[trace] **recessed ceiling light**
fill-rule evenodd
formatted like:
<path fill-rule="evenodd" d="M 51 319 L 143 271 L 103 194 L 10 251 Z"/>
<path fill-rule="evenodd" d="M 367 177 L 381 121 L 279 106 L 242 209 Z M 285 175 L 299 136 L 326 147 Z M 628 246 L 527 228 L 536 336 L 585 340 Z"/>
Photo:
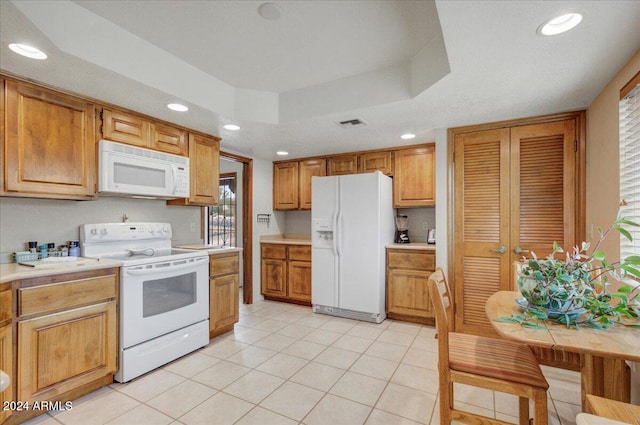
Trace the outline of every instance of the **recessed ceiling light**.
<path fill-rule="evenodd" d="M 175 103 L 169 103 L 171 104 L 167 104 L 167 107 L 172 110 L 174 111 L 183 112 L 187 111 L 190 109 L 186 106 L 181 104 Z"/>
<path fill-rule="evenodd" d="M 241 128 L 237 125 L 233 124 L 227 124 L 222 127 L 227 130 L 236 131 L 240 129 Z"/>
<path fill-rule="evenodd" d="M 578 25 L 582 20 L 582 15 L 578 13 L 570 13 L 549 19 L 540 25 L 537 30 L 538 35 L 551 36 L 563 33 L 572 29 Z"/>
<path fill-rule="evenodd" d="M 46 54 L 40 50 L 34 47 L 25 44 L 17 43 L 12 43 L 7 46 L 14 52 L 26 57 L 34 59 L 38 59 L 42 60 L 47 58 Z"/>
<path fill-rule="evenodd" d="M 278 20 L 281 16 L 281 7 L 274 3 L 268 2 L 261 4 L 258 8 L 258 12 L 263 19 L 270 20 Z"/>
<path fill-rule="evenodd" d="M 280 156 L 285 156 L 289 154 L 287 151 L 277 151 L 276 154 Z"/>
<path fill-rule="evenodd" d="M 401 134 L 401 139 L 412 139 L 416 137 L 416 135 L 411 133 L 407 133 L 402 135 Z"/>

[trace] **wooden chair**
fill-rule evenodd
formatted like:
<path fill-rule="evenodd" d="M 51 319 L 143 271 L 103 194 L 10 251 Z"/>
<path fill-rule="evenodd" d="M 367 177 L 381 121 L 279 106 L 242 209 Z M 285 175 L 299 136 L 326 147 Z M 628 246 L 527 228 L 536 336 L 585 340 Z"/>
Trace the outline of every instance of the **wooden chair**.
<path fill-rule="evenodd" d="M 595 415 L 624 423 L 633 424 L 640 424 L 640 406 L 630 404 L 597 396 L 587 393 L 586 398 L 588 406 L 592 413 Z"/>
<path fill-rule="evenodd" d="M 544 425 L 548 424 L 547 394 L 548 384 L 531 350 L 525 345 L 506 340 L 453 332 L 452 317 L 451 293 L 442 269 L 438 267 L 428 280 L 429 292 L 434 307 L 438 340 L 438 360 L 440 411 L 440 424 L 450 424 L 452 420 L 470 424 L 509 424 L 507 422 L 454 408 L 454 383 L 459 383 L 515 395 L 519 397 L 519 425 L 529 424 L 529 398 L 533 401 L 535 425 Z"/>

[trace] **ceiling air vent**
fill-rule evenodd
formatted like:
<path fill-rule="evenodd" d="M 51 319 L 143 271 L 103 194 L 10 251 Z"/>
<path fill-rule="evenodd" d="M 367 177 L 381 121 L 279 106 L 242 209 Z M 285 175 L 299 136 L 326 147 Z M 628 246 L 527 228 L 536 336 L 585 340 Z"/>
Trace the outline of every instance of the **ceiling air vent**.
<path fill-rule="evenodd" d="M 338 125 L 343 128 L 351 128 L 368 124 L 365 121 L 360 118 L 356 118 L 354 119 L 337 122 Z"/>

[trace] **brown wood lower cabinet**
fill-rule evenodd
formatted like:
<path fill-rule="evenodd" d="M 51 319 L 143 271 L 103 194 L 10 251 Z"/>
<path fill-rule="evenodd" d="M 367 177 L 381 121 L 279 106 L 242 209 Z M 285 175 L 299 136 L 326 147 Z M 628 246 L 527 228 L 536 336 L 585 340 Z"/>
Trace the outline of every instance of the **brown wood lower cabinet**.
<path fill-rule="evenodd" d="M 311 245 L 264 244 L 264 242 L 261 246 L 261 292 L 265 299 L 311 305 Z"/>
<path fill-rule="evenodd" d="M 210 322 L 210 338 L 234 330 L 234 325 L 239 319 L 239 252 L 230 252 L 228 253 L 214 254 L 210 255 L 210 314 L 209 318 Z"/>
<path fill-rule="evenodd" d="M 431 250 L 387 248 L 387 293 L 386 298 L 387 315 L 391 319 L 427 324 L 434 324 L 434 315 L 428 292 L 427 283 L 428 278 L 435 268 L 435 251 Z"/>
<path fill-rule="evenodd" d="M 64 409 L 64 403 L 113 382 L 113 375 L 117 369 L 117 302 L 119 270 L 114 268 L 93 271 L 41 277 L 18 281 L 17 298 L 17 372 L 15 400 L 26 402 L 61 402 Z M 35 416 L 47 410 L 21 412 L 13 415 L 10 419 L 19 423 L 29 417 Z"/>
<path fill-rule="evenodd" d="M 0 287 L 0 369 L 6 373 L 11 377 L 13 376 L 13 356 L 12 329 L 12 316 L 11 312 L 12 302 L 12 293 L 10 284 L 2 284 Z M 5 409 L 5 403 L 13 400 L 13 383 L 3 391 L 0 391 L 0 424 L 4 423 L 8 418 L 11 413 L 11 409 Z"/>

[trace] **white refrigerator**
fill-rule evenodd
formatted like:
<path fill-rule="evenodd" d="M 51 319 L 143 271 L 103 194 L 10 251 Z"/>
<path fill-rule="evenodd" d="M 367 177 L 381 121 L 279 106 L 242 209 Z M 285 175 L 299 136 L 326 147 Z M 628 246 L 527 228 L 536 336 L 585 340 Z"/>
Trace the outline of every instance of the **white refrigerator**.
<path fill-rule="evenodd" d="M 385 319 L 385 247 L 394 241 L 395 228 L 392 193 L 392 179 L 379 172 L 340 176 L 312 177 L 312 303 L 314 312 L 379 323 Z"/>

